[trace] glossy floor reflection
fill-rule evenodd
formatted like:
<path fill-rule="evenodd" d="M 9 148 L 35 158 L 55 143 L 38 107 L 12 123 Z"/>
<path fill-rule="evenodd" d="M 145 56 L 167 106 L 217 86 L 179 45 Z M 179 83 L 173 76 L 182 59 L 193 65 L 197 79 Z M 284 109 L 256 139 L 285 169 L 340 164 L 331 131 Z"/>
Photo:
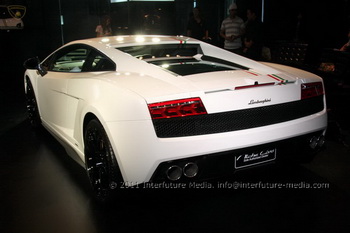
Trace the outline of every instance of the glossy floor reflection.
<path fill-rule="evenodd" d="M 135 189 L 124 190 L 109 206 L 98 206 L 90 197 L 90 190 L 84 169 L 71 160 L 57 141 L 44 130 L 37 132 L 32 130 L 27 120 L 25 120 L 1 136 L 0 179 L 1 191 L 0 195 L 1 219 L 0 232 L 26 233 L 115 232 L 345 232 L 350 231 L 350 177 L 349 166 L 350 162 L 349 149 L 338 141 L 330 140 L 326 148 L 312 163 L 305 166 L 299 165 L 284 167 L 266 167 L 235 176 L 223 181 L 213 181 L 231 184 L 265 184 L 259 188 L 187 189 L 183 190 Z M 299 188 L 268 188 L 267 183 L 297 184 Z M 307 184 L 326 184 L 325 188 L 313 189 L 305 188 Z"/>

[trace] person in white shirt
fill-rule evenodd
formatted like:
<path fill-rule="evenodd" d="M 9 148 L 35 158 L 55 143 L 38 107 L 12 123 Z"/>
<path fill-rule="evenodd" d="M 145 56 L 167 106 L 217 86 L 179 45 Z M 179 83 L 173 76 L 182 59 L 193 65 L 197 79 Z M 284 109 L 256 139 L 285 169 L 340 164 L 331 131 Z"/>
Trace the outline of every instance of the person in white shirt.
<path fill-rule="evenodd" d="M 237 5 L 234 3 L 229 6 L 229 17 L 223 20 L 221 27 L 220 34 L 221 37 L 225 39 L 224 46 L 225 49 L 235 53 L 241 54 L 242 48 L 242 41 L 241 37 L 242 35 L 242 31 L 244 27 L 244 22 L 237 14 Z"/>

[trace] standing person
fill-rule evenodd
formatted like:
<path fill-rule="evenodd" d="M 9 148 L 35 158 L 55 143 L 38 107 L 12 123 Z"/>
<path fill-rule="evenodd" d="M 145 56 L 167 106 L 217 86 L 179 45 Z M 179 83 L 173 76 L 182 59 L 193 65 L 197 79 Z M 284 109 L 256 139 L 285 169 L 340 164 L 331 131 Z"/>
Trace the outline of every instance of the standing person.
<path fill-rule="evenodd" d="M 243 40 L 244 42 L 243 55 L 249 58 L 257 60 L 260 60 L 261 58 L 263 43 L 263 33 L 262 24 L 260 20 L 258 19 L 256 10 L 250 7 L 247 11 L 247 20 L 244 26 L 244 31 Z"/>
<path fill-rule="evenodd" d="M 97 26 L 95 32 L 96 32 L 96 36 L 98 37 L 111 36 L 112 34 L 111 24 L 111 20 L 110 16 L 107 15 L 103 17 L 100 25 Z"/>
<path fill-rule="evenodd" d="M 201 15 L 200 9 L 197 7 L 196 6 L 193 10 L 193 14 L 188 23 L 187 28 L 187 34 L 190 38 L 191 37 L 201 40 L 208 40 L 209 36 L 208 35 L 208 31 L 207 26 L 202 16 Z"/>
<path fill-rule="evenodd" d="M 243 24 L 244 24 L 243 20 L 237 15 L 237 5 L 234 3 L 229 6 L 229 17 L 223 20 L 221 27 L 220 36 L 225 39 L 224 46 L 225 49 L 235 53 L 241 54 L 242 48 L 242 40 L 241 40 Z"/>

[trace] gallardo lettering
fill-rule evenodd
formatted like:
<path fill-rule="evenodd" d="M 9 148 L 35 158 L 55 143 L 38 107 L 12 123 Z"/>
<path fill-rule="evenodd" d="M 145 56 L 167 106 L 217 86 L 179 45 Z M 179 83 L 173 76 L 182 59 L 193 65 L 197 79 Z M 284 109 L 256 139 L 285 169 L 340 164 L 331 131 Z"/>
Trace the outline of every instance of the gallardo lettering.
<path fill-rule="evenodd" d="M 271 102 L 271 98 L 267 99 L 266 97 L 264 100 L 251 100 L 248 104 L 248 105 L 257 104 L 263 104 L 269 102 Z"/>

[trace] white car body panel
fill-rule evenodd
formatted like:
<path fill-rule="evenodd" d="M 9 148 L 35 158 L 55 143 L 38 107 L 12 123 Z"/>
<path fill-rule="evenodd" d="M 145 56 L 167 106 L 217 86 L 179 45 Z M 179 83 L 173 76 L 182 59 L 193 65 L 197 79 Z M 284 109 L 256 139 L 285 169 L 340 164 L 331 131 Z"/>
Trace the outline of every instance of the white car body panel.
<path fill-rule="evenodd" d="M 149 181 L 160 163 L 180 159 L 255 146 L 319 131 L 325 131 L 327 124 L 326 107 L 316 114 L 285 122 L 254 128 L 235 131 L 193 136 L 162 138 L 157 137 L 147 104 L 171 100 L 199 97 L 202 101 L 208 114 L 233 111 L 273 105 L 300 100 L 302 83 L 323 82 L 320 78 L 310 73 L 293 68 L 275 64 L 255 62 L 196 40 L 183 37 L 145 36 L 143 42 L 134 42 L 142 37 L 131 36 L 75 41 L 68 44 L 86 44 L 95 48 L 107 56 L 117 64 L 117 71 L 71 73 L 50 71 L 43 78 L 34 70 L 27 70 L 25 74 L 33 84 L 43 125 L 52 133 L 78 155 L 79 159 L 75 158 L 80 164 L 84 164 L 83 124 L 87 114 L 94 114 L 102 124 L 110 140 L 124 180 L 133 184 Z M 171 73 L 157 66 L 135 58 L 114 48 L 144 44 L 164 44 L 173 43 L 200 44 L 204 54 L 235 62 L 251 69 L 214 72 L 182 76 Z M 272 83 L 273 85 L 236 90 L 236 87 L 254 85 L 257 80 L 259 84 Z M 270 75 L 276 75 L 284 79 L 283 83 Z"/>

